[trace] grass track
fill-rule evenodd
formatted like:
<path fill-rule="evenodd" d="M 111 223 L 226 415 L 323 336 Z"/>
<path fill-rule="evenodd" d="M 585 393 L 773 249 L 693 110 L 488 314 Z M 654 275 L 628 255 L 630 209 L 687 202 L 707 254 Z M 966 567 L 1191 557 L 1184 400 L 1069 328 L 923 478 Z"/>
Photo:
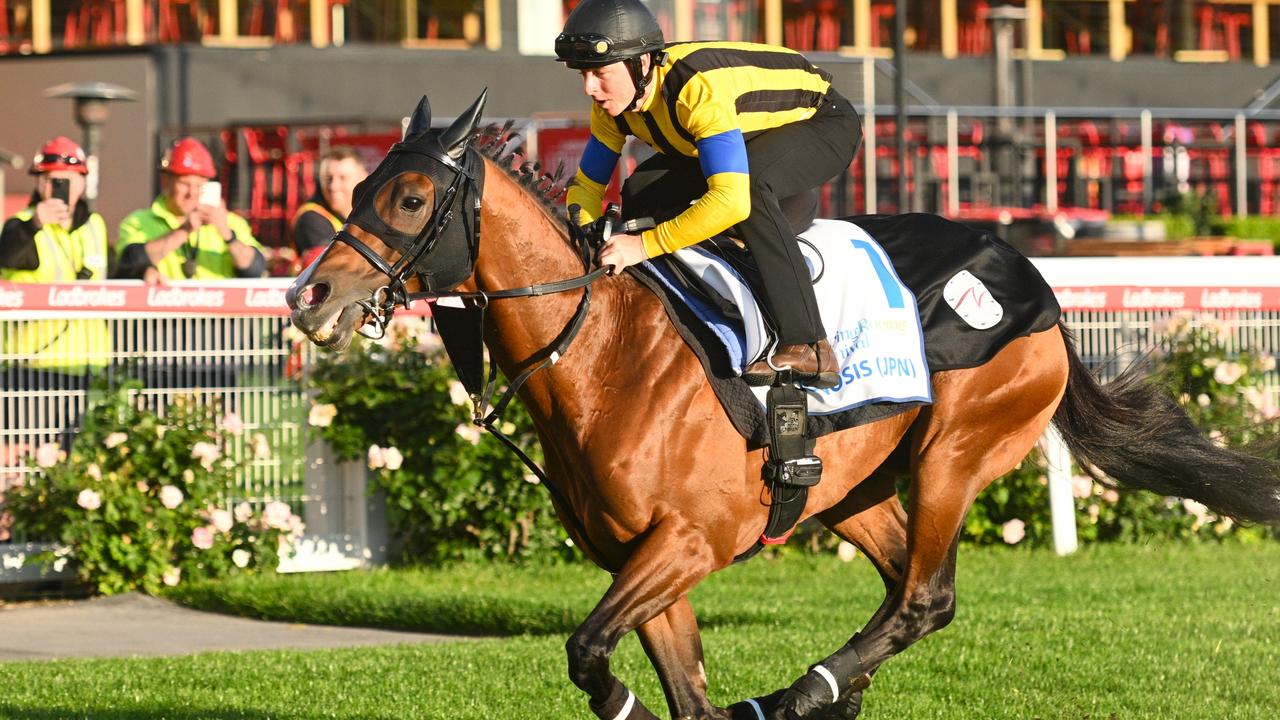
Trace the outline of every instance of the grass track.
<path fill-rule="evenodd" d="M 1280 716 L 1280 544 L 1258 546 L 1100 547 L 1062 560 L 1046 553 L 966 549 L 961 551 L 957 621 L 887 664 L 866 696 L 866 720 L 1004 718 L 1273 719 Z M 582 695 L 566 681 L 562 626 L 590 606 L 604 584 L 604 575 L 584 568 L 535 569 L 459 568 L 431 573 L 334 576 L 263 581 L 254 591 L 274 613 L 315 613 L 318 606 L 353 623 L 397 615 L 386 608 L 419 596 L 418 622 L 438 623 L 452 609 L 469 608 L 469 631 L 483 631 L 485 623 L 507 623 L 506 630 L 539 633 L 428 646 L 330 651 L 228 654 L 215 653 L 185 658 L 4 664 L 0 669 L 0 717 L 47 719 L 85 717 L 121 720 L 265 718 L 457 718 L 591 718 Z M 719 573 L 696 591 L 692 601 L 703 617 L 712 699 L 722 704 L 780 687 L 843 642 L 880 601 L 879 582 L 865 560 L 847 566 L 830 558 L 757 561 Z M 660 689 L 634 637 L 626 638 L 615 657 L 615 670 L 658 715 L 666 714 Z M 494 611 L 497 596 L 519 598 L 519 612 Z"/>

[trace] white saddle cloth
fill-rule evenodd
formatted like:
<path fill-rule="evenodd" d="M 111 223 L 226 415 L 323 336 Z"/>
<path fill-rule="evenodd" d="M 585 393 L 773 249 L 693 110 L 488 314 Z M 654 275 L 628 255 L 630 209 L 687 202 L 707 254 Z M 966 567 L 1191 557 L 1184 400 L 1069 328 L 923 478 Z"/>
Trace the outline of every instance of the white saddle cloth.
<path fill-rule="evenodd" d="M 827 391 L 807 388 L 810 414 L 839 413 L 870 402 L 932 402 L 931 385 L 915 296 L 898 278 L 884 250 L 861 228 L 847 222 L 819 219 L 801 236 L 819 250 L 799 244 L 813 276 L 822 275 L 814 288 L 827 336 L 841 364 L 840 385 Z M 671 282 L 660 272 L 654 273 L 716 333 L 737 373 L 773 348 L 775 341 L 764 321 L 753 293 L 738 273 L 721 258 L 695 245 L 678 251 L 674 255 L 709 286 L 738 307 L 743 320 L 731 319 Z M 752 388 L 763 406 L 767 388 Z"/>

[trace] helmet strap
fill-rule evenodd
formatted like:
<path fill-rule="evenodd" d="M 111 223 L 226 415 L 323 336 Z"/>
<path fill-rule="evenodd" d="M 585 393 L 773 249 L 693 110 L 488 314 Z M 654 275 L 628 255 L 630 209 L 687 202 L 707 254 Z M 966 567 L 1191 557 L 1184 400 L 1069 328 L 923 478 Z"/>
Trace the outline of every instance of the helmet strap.
<path fill-rule="evenodd" d="M 654 75 L 658 61 L 657 53 L 650 53 L 651 64 L 647 74 L 643 72 L 641 57 L 626 58 L 623 61 L 628 69 L 636 89 L 635 96 L 627 108 L 638 110 L 638 105 L 644 97 L 645 91 Z"/>

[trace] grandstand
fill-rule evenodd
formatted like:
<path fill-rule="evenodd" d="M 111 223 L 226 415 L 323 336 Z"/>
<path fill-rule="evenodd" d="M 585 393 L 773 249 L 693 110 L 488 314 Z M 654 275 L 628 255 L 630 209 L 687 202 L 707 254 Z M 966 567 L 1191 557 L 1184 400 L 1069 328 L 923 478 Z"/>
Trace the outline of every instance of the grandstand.
<path fill-rule="evenodd" d="M 1280 17 L 1280 0 L 1030 0 L 1008 3 L 1024 10 L 1005 69 L 1014 80 L 1014 93 L 1000 97 L 991 8 L 1002 3 L 955 0 L 910 0 L 906 3 L 907 165 L 899 168 L 894 145 L 891 54 L 895 1 L 871 0 L 655 0 L 651 4 L 670 38 L 772 41 L 805 51 L 834 75 L 836 86 L 868 116 L 866 153 L 827 194 L 828 213 L 925 210 L 974 219 L 1067 213 L 1071 222 L 1086 224 L 1099 213 L 1156 212 L 1178 191 L 1201 190 L 1227 215 L 1276 215 L 1280 209 L 1280 110 L 1271 109 L 1280 89 L 1271 59 Z M 63 82 L 101 80 L 137 90 L 139 102 L 114 104 L 102 132 L 99 206 L 110 224 L 151 200 L 158 147 L 178 134 L 197 134 L 218 150 L 233 206 L 244 212 L 267 243 L 286 243 L 285 222 L 313 189 L 315 157 L 332 143 L 354 144 L 374 156 L 398 135 L 400 117 L 425 93 L 442 120 L 465 107 L 482 87 L 490 87 L 489 116 L 534 123 L 529 132 L 544 156 L 573 157 L 572 132 L 586 109 L 576 79 L 551 60 L 551 41 L 571 3 L 553 0 L 0 0 L 0 82 L 9 100 L 0 106 L 0 149 L 25 156 L 53 131 L 79 136 L 67 101 L 45 98 L 45 90 Z M 21 169 L 5 169 L 6 208 L 25 202 L 31 183 Z M 895 190 L 900 170 L 908 175 L 909 205 L 900 208 Z"/>

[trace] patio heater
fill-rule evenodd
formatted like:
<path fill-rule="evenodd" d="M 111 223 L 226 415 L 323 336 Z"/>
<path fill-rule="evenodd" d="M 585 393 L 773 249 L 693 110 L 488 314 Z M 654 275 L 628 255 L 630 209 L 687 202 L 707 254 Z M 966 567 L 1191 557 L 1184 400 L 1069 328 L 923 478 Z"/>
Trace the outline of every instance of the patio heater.
<path fill-rule="evenodd" d="M 98 155 L 101 127 L 109 116 L 108 103 L 114 101 L 137 101 L 137 92 L 108 82 L 92 81 L 94 82 L 66 83 L 45 90 L 45 96 L 51 98 L 68 98 L 73 100 L 76 123 L 81 129 L 88 170 L 85 193 L 87 200 L 91 202 L 98 196 Z"/>
<path fill-rule="evenodd" d="M 1013 54 L 1015 34 L 1018 24 L 1026 22 L 1027 12 L 1025 8 L 1004 5 L 992 8 L 988 14 L 992 24 L 994 59 L 994 76 L 995 102 L 999 115 L 991 139 L 995 157 L 995 203 L 999 205 L 1021 205 L 1022 171 L 1021 164 L 1018 160 L 1020 140 L 1018 136 L 1015 118 L 1006 111 L 1021 104 L 1025 98 L 1018 98 L 1013 77 Z"/>

